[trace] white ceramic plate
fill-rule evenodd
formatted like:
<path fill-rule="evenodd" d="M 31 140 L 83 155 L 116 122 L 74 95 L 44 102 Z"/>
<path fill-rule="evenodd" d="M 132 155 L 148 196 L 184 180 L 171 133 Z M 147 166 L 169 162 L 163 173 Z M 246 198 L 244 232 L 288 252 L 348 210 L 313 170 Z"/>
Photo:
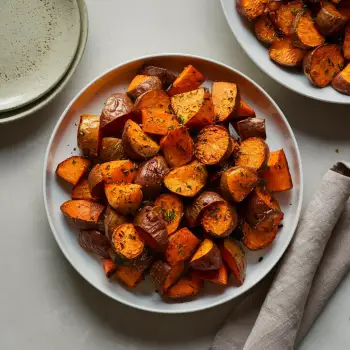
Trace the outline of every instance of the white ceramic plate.
<path fill-rule="evenodd" d="M 238 42 L 246 53 L 259 68 L 272 78 L 284 86 L 302 95 L 318 100 L 335 103 L 346 104 L 350 104 L 350 96 L 347 96 L 338 92 L 330 86 L 320 89 L 312 85 L 302 72 L 293 71 L 293 70 L 281 67 L 270 60 L 267 48 L 257 40 L 251 28 L 251 26 L 238 12 L 236 8 L 236 0 L 221 0 L 221 4 L 229 25 Z"/>
<path fill-rule="evenodd" d="M 300 155 L 294 135 L 284 115 L 270 97 L 256 84 L 241 73 L 221 63 L 198 57 L 183 55 L 170 54 L 153 57 L 145 57 L 124 63 L 104 73 L 87 86 L 73 99 L 60 118 L 52 134 L 47 150 L 44 166 L 44 196 L 46 211 L 51 228 L 60 247 L 65 256 L 82 276 L 100 291 L 116 300 L 133 307 L 149 311 L 165 313 L 178 313 L 191 312 L 209 308 L 235 298 L 249 289 L 264 277 L 278 261 L 286 249 L 292 237 L 299 218 L 302 200 L 303 185 Z M 247 277 L 244 285 L 238 288 L 232 286 L 225 288 L 208 284 L 204 290 L 194 299 L 180 303 L 171 303 L 163 301 L 158 294 L 154 292 L 149 280 L 144 281 L 134 290 L 127 289 L 117 282 L 112 283 L 105 278 L 100 259 L 88 254 L 78 245 L 75 231 L 69 225 L 61 213 L 59 208 L 62 203 L 70 198 L 71 187 L 64 184 L 55 177 L 55 170 L 59 162 L 75 153 L 77 128 L 80 115 L 84 113 L 100 113 L 105 100 L 113 92 L 124 91 L 138 70 L 144 63 L 162 66 L 170 69 L 175 73 L 179 73 L 187 64 L 191 63 L 205 75 L 207 79 L 206 85 L 210 86 L 212 80 L 220 80 L 236 82 L 239 86 L 242 96 L 255 110 L 258 116 L 266 117 L 268 141 L 271 150 L 284 149 L 288 159 L 294 186 L 292 190 L 278 195 L 282 209 L 285 213 L 284 225 L 274 243 L 266 250 L 247 253 L 248 260 Z M 259 256 L 264 256 L 263 262 L 258 263 Z"/>
<path fill-rule="evenodd" d="M 61 79 L 49 92 L 34 102 L 28 104 L 22 107 L 1 113 L 0 114 L 0 124 L 4 124 L 10 122 L 20 119 L 32 114 L 45 106 L 57 96 L 62 90 L 71 78 L 77 67 L 84 52 L 87 39 L 88 35 L 88 15 L 87 8 L 86 4 L 84 0 L 77 0 L 81 20 L 81 24 L 80 28 L 81 30 L 79 42 L 74 59 L 73 60 L 65 75 Z"/>
<path fill-rule="evenodd" d="M 6 1 L 2 4 L 0 14 L 0 111 L 4 111 L 14 109 L 36 100 L 49 91 L 65 74 L 75 56 L 80 36 L 80 17 L 79 8 L 76 0 L 48 0 L 44 1 L 38 0 L 14 1 Z"/>

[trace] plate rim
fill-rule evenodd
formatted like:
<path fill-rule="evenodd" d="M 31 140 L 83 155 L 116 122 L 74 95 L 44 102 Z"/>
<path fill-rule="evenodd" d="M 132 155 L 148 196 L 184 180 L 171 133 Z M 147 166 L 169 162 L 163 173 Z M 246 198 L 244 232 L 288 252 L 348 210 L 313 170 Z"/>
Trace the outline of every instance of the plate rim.
<path fill-rule="evenodd" d="M 50 137 L 45 154 L 43 169 L 43 190 L 44 204 L 47 218 L 53 235 L 64 256 L 83 279 L 103 294 L 114 300 L 130 307 L 145 311 L 162 314 L 185 314 L 200 311 L 221 305 L 242 295 L 250 290 L 266 277 L 271 270 L 275 267 L 282 257 L 294 236 L 300 217 L 303 200 L 303 191 L 304 185 L 302 161 L 298 144 L 293 131 L 286 117 L 276 103 L 266 91 L 255 82 L 243 73 L 219 61 L 201 56 L 183 53 L 164 53 L 160 54 L 149 54 L 125 61 L 104 71 L 86 85 L 78 92 L 67 106 L 62 113 L 55 126 Z M 57 132 L 67 113 L 76 100 L 92 85 L 99 79 L 122 66 L 143 60 L 152 59 L 157 59 L 167 57 L 177 57 L 179 56 L 190 59 L 193 58 L 209 62 L 215 65 L 219 65 L 234 72 L 250 82 L 266 96 L 277 110 L 284 122 L 291 136 L 295 150 L 299 169 L 298 173 L 300 180 L 300 193 L 296 211 L 296 215 L 290 230 L 291 234 L 290 237 L 276 254 L 267 271 L 257 278 L 251 286 L 247 289 L 241 289 L 236 296 L 228 296 L 207 306 L 193 307 L 186 310 L 177 310 L 175 309 L 161 310 L 154 309 L 150 307 L 146 307 L 123 300 L 109 291 L 105 291 L 83 274 L 73 261 L 61 242 L 57 233 L 49 212 L 47 197 L 47 168 L 50 151 Z"/>

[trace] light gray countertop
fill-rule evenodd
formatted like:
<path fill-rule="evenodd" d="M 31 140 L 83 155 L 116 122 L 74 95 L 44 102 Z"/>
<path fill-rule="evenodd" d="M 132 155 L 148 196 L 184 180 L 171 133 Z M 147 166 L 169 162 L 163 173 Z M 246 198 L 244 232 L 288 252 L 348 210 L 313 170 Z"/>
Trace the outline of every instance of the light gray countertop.
<path fill-rule="evenodd" d="M 350 158 L 350 106 L 341 106 L 321 103 L 298 95 L 277 84 L 257 68 L 242 51 L 228 27 L 218 0 L 87 0 L 90 20 L 90 30 L 86 50 L 79 67 L 68 85 L 55 101 L 39 112 L 23 120 L 0 127 L 0 216 L 2 224 L 2 240 L 0 246 L 0 264 L 2 271 L 0 290 L 0 350 L 33 349 L 37 350 L 66 349 L 82 350 L 103 349 L 207 349 L 215 332 L 234 301 L 210 310 L 186 315 L 161 315 L 138 311 L 122 305 L 106 297 L 92 287 L 78 275 L 61 253 L 51 233 L 45 214 L 42 195 L 42 170 L 45 150 L 54 125 L 68 103 L 83 86 L 96 76 L 111 67 L 129 59 L 147 54 L 166 52 L 188 53 L 209 57 L 223 62 L 245 73 L 263 87 L 276 101 L 287 117 L 296 135 L 303 161 L 305 185 L 304 206 L 308 203 L 322 176 L 331 165 L 338 160 Z M 350 276 L 338 290 L 302 345 L 301 350 L 327 349 L 338 350 L 348 349 L 350 342 Z"/>

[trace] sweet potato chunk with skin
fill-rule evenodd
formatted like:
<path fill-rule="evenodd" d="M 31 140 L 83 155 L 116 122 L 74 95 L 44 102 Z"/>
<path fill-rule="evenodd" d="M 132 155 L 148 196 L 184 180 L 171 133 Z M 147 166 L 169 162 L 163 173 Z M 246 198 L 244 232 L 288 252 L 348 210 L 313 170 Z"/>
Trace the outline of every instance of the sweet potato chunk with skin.
<path fill-rule="evenodd" d="M 243 237 L 242 241 L 245 246 L 250 250 L 256 250 L 263 249 L 267 247 L 272 243 L 276 236 L 278 230 L 278 226 L 274 225 L 270 231 L 264 230 L 259 231 L 250 227 L 249 223 L 244 222 L 242 228 L 243 233 Z"/>
<path fill-rule="evenodd" d="M 273 12 L 277 11 L 282 4 L 282 2 L 281 1 L 269 0 L 268 0 L 267 5 L 267 10 L 268 8 L 269 12 Z"/>
<path fill-rule="evenodd" d="M 325 39 L 319 32 L 315 25 L 312 17 L 310 11 L 304 11 L 298 13 L 294 19 L 292 25 L 292 32 L 293 42 L 294 46 L 298 47 L 302 49 L 310 49 L 318 46 L 324 43 Z"/>
<path fill-rule="evenodd" d="M 234 113 L 231 115 L 230 119 L 238 119 L 248 117 L 255 117 L 255 113 L 253 109 L 244 101 L 241 98 L 239 105 Z"/>
<path fill-rule="evenodd" d="M 343 44 L 343 50 L 344 58 L 348 60 L 350 60 L 350 24 L 348 24 L 346 28 L 345 33 Z M 350 8 L 349 11 L 350 13 Z"/>
<path fill-rule="evenodd" d="M 107 207 L 104 218 L 104 228 L 106 237 L 111 241 L 114 230 L 119 226 L 127 222 L 127 218 L 113 209 L 112 207 L 108 206 Z"/>
<path fill-rule="evenodd" d="M 142 131 L 141 127 L 137 124 L 131 120 L 128 120 L 125 125 L 122 137 L 123 143 L 124 148 L 126 152 L 131 159 L 140 160 L 153 157 L 159 152 L 160 148 L 158 144 Z"/>
<path fill-rule="evenodd" d="M 317 15 L 316 19 L 316 23 L 319 30 L 322 34 L 327 36 L 331 36 L 340 32 L 344 27 L 347 21 L 347 18 L 341 14 L 333 3 L 326 1 L 322 1 L 322 5 L 320 10 Z"/>
<path fill-rule="evenodd" d="M 143 272 L 139 271 L 139 270 L 132 266 L 119 266 L 116 271 L 114 275 L 115 276 L 128 287 L 133 288 L 135 287 L 142 281 L 143 277 Z"/>
<path fill-rule="evenodd" d="M 261 118 L 248 118 L 243 120 L 242 120 L 237 123 L 237 130 L 240 137 L 242 141 L 252 137 L 257 137 L 262 139 L 265 140 L 266 138 L 265 119 Z"/>
<path fill-rule="evenodd" d="M 132 89 L 128 88 L 127 94 L 131 99 L 135 100 L 140 96 L 146 92 L 152 90 L 161 90 L 162 88 L 162 84 L 159 78 L 155 76 L 148 76 L 145 79 L 143 75 L 139 81 L 132 82 Z M 136 78 L 135 76 L 134 81 Z"/>
<path fill-rule="evenodd" d="M 181 198 L 175 195 L 176 194 L 166 193 L 158 197 L 154 204 L 161 207 L 162 216 L 166 223 L 168 235 L 170 235 L 176 231 L 180 223 L 184 213 L 184 209 L 183 204 Z"/>
<path fill-rule="evenodd" d="M 348 64 L 341 72 L 336 75 L 332 81 L 332 85 L 335 89 L 344 94 L 349 95 L 350 95 L 350 64 Z"/>
<path fill-rule="evenodd" d="M 245 140 L 241 142 L 239 150 L 235 158 L 235 164 L 238 166 L 246 166 L 258 170 L 266 166 L 269 156 L 269 150 L 268 146 L 264 141 L 264 140 L 256 137 L 252 137 Z"/>
<path fill-rule="evenodd" d="M 200 290 L 203 284 L 202 280 L 193 276 L 185 276 L 187 277 L 182 277 L 179 281 L 168 290 L 167 296 L 172 299 L 175 299 L 189 297 L 196 295 Z"/>
<path fill-rule="evenodd" d="M 240 13 L 247 19 L 250 21 L 260 16 L 264 13 L 266 6 L 267 0 L 238 0 L 237 3 L 237 8 Z"/>
<path fill-rule="evenodd" d="M 144 75 L 140 74 L 141 75 L 136 75 L 129 85 L 127 90 L 128 92 L 134 89 L 139 85 L 149 78 L 149 76 L 148 75 Z"/>
<path fill-rule="evenodd" d="M 277 33 L 268 15 L 263 15 L 259 17 L 258 17 L 254 24 L 254 28 L 255 34 L 260 42 L 264 43 L 263 44 L 268 46 L 272 44 L 272 42 L 276 39 L 277 35 Z"/>
<path fill-rule="evenodd" d="M 231 137 L 227 129 L 221 126 L 213 125 L 202 129 L 197 138 L 195 145 L 195 149 L 194 153 L 199 162 L 206 165 L 212 165 L 217 164 L 224 161 L 231 155 L 232 151 L 232 142 Z"/>
<path fill-rule="evenodd" d="M 207 271 L 208 270 L 217 270 L 222 264 L 220 252 L 218 248 L 215 243 L 211 240 L 206 238 L 202 241 L 197 250 L 193 256 L 190 261 L 190 266 L 195 269 Z"/>
<path fill-rule="evenodd" d="M 137 98 L 134 105 L 134 110 L 136 111 L 140 111 L 143 109 L 160 109 L 164 111 L 169 112 L 170 98 L 163 90 L 151 90 L 146 92 Z"/>
<path fill-rule="evenodd" d="M 189 230 L 185 227 L 176 232 L 169 237 L 169 241 L 168 246 L 165 252 L 165 256 L 167 261 L 169 265 L 173 266 L 180 262 L 189 260 L 196 249 L 200 242 L 198 238 Z"/>
<path fill-rule="evenodd" d="M 292 23 L 298 12 L 303 11 L 303 5 L 301 1 L 291 1 L 293 2 L 283 3 L 282 4 L 276 12 L 276 22 L 279 29 L 284 35 L 288 36 L 292 34 Z"/>
<path fill-rule="evenodd" d="M 78 242 L 81 247 L 87 251 L 94 253 L 104 258 L 110 258 L 109 251 L 110 247 L 110 243 L 107 237 L 103 234 L 98 231 L 94 230 L 82 230 L 78 235 Z"/>
<path fill-rule="evenodd" d="M 88 180 L 86 179 L 82 179 L 72 190 L 72 191 L 71 195 L 72 199 L 79 199 L 90 200 L 94 200 L 94 199 L 91 194 L 88 183 Z"/>
<path fill-rule="evenodd" d="M 293 184 L 289 170 L 288 163 L 285 155 L 283 149 L 277 151 L 271 152 L 269 157 L 267 169 L 263 172 L 263 177 L 266 182 L 266 186 L 269 191 L 276 192 L 285 191 L 293 188 Z"/>
<path fill-rule="evenodd" d="M 142 190 L 140 185 L 134 184 L 105 184 L 105 193 L 109 204 L 113 208 L 119 212 L 124 215 L 134 213 L 140 206 L 142 202 L 143 196 Z"/>
<path fill-rule="evenodd" d="M 277 63 L 283 66 L 290 67 L 295 67 L 301 65 L 302 62 L 305 55 L 305 51 L 301 49 L 294 46 L 293 41 L 290 37 L 285 37 L 282 39 L 276 39 L 272 44 L 269 50 L 269 55 L 272 60 Z"/>
<path fill-rule="evenodd" d="M 78 131 L 77 140 L 78 146 L 82 151 L 84 155 L 88 157 L 95 158 L 98 156 L 101 142 L 100 121 L 100 115 L 82 115 L 80 118 L 80 122 L 78 127 Z"/>
<path fill-rule="evenodd" d="M 105 208 L 104 205 L 88 200 L 69 200 L 62 204 L 60 208 L 62 212 L 67 219 L 73 223 L 73 225 L 80 229 L 93 229 L 97 228 L 100 217 Z"/>
<path fill-rule="evenodd" d="M 117 227 L 113 233 L 111 242 L 113 250 L 121 257 L 127 259 L 134 259 L 141 255 L 143 251 L 144 247 L 144 243 L 133 224 L 127 223 L 121 225 Z"/>
<path fill-rule="evenodd" d="M 109 162 L 107 161 L 122 160 L 126 160 L 127 158 L 121 139 L 112 137 L 104 137 L 102 140 L 100 154 L 100 158 L 104 161 Z"/>
<path fill-rule="evenodd" d="M 176 77 L 174 74 L 167 70 L 167 69 L 155 66 L 144 66 L 140 69 L 139 74 L 143 74 L 151 76 L 157 76 L 160 80 L 162 83 L 164 91 L 166 89 L 175 81 Z"/>
<path fill-rule="evenodd" d="M 203 213 L 201 222 L 202 226 L 207 234 L 215 238 L 222 238 L 226 237 L 231 234 L 236 227 L 238 222 L 237 214 L 235 208 L 230 206 L 227 202 L 218 202 L 209 206 Z"/>
<path fill-rule="evenodd" d="M 223 122 L 236 110 L 239 105 L 240 101 L 240 95 L 238 90 L 238 86 L 234 83 L 226 82 L 214 82 L 212 85 L 212 100 L 214 109 L 215 119 L 216 122 Z"/>
<path fill-rule="evenodd" d="M 133 162 L 129 160 L 119 160 L 115 161 L 112 161 L 101 164 L 100 167 L 104 183 L 132 183 L 136 175 L 137 171 L 137 165 Z"/>
<path fill-rule="evenodd" d="M 113 276 L 117 270 L 117 265 L 110 259 L 105 258 L 104 260 L 103 258 L 103 265 L 106 277 L 109 278 Z"/>
<path fill-rule="evenodd" d="M 221 191 L 223 195 L 226 199 L 231 200 L 235 202 L 241 202 L 254 188 L 258 183 L 259 179 L 258 174 L 256 170 L 251 168 L 239 166 L 236 166 L 227 170 L 222 174 L 220 184 Z"/>
<path fill-rule="evenodd" d="M 191 271 L 191 275 L 200 279 L 203 280 L 209 281 L 216 284 L 227 285 L 228 283 L 228 278 L 229 274 L 228 269 L 225 264 L 226 263 L 222 263 L 222 264 L 218 270 L 211 270 L 207 271 L 197 270 L 193 270 Z"/>
<path fill-rule="evenodd" d="M 190 128 L 196 129 L 200 129 L 208 125 L 214 124 L 215 115 L 213 106 L 209 91 L 204 88 L 199 88 L 201 89 L 194 90 L 171 97 L 171 105 L 180 123 L 185 125 Z"/>
<path fill-rule="evenodd" d="M 185 126 L 183 126 L 170 131 L 169 131 L 168 135 L 163 137 L 161 140 L 160 145 L 167 163 L 172 167 L 178 167 L 184 165 L 189 162 L 192 158 L 194 150 L 194 145 L 193 140 Z"/>
<path fill-rule="evenodd" d="M 171 87 L 168 92 L 168 96 L 173 96 L 182 93 L 197 89 L 205 80 L 203 76 L 196 68 L 191 65 L 188 66 L 184 68 L 184 69 L 176 79 L 173 83 Z"/>
<path fill-rule="evenodd" d="M 339 46 L 334 44 L 325 44 L 318 47 L 313 50 L 308 52 L 304 59 L 303 64 L 305 74 L 312 84 L 316 86 L 321 88 L 327 86 L 338 73 L 340 72 L 344 65 L 344 59 L 341 53 Z"/>
<path fill-rule="evenodd" d="M 179 124 L 175 115 L 171 114 L 160 109 L 142 109 L 142 130 L 145 132 L 158 135 L 167 135 L 169 131 L 175 129 Z"/>
<path fill-rule="evenodd" d="M 73 156 L 59 163 L 56 170 L 57 175 L 73 185 L 76 185 L 87 171 L 91 165 L 91 161 L 83 157 L 79 156 Z"/>
<path fill-rule="evenodd" d="M 170 191 L 176 194 L 186 197 L 192 197 L 196 195 L 205 185 L 207 180 L 208 174 L 206 168 L 202 164 L 195 160 L 189 164 L 181 167 L 175 168 L 168 173 L 164 178 L 164 184 L 168 189 Z"/>

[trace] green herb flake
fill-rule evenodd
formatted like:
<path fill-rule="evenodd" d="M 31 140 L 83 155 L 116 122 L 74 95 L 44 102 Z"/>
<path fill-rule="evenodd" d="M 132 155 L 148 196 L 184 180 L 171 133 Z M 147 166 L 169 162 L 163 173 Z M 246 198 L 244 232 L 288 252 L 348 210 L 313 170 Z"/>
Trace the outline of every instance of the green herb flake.
<path fill-rule="evenodd" d="M 341 152 L 340 151 L 339 148 L 336 148 L 335 151 L 337 153 Z"/>
<path fill-rule="evenodd" d="M 73 165 L 77 163 L 76 160 L 73 159 L 72 162 Z"/>
<path fill-rule="evenodd" d="M 298 9 L 292 8 L 291 11 L 292 14 L 295 15 L 296 15 L 298 11 L 296 10 Z"/>
<path fill-rule="evenodd" d="M 181 188 L 179 186 L 176 190 L 177 193 L 181 193 Z"/>
<path fill-rule="evenodd" d="M 184 124 L 184 120 L 183 117 L 179 117 L 177 118 L 180 124 Z"/>
<path fill-rule="evenodd" d="M 168 210 L 168 211 L 164 209 L 162 209 L 163 216 L 164 220 L 168 222 L 169 223 L 173 222 L 176 218 L 176 215 L 174 207 L 172 210 Z"/>
<path fill-rule="evenodd" d="M 192 189 L 192 186 L 187 184 L 187 188 L 190 189 Z"/>

